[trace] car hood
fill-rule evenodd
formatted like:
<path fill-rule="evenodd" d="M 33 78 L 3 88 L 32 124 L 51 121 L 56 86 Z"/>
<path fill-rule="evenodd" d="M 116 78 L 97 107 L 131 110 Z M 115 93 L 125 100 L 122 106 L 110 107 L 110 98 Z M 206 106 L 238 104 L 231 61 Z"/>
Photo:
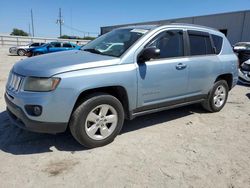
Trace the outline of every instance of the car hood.
<path fill-rule="evenodd" d="M 25 49 L 30 47 L 28 46 L 12 46 L 14 47 L 10 47 L 12 48 L 21 49 Z"/>
<path fill-rule="evenodd" d="M 28 46 L 18 46 L 19 50 L 20 48 L 24 49 L 28 49 L 30 47 Z"/>
<path fill-rule="evenodd" d="M 83 69 L 107 66 L 118 64 L 121 60 L 119 58 L 86 52 L 81 50 L 72 50 L 70 51 L 58 52 L 34 57 L 25 59 L 18 62 L 14 65 L 13 70 L 16 73 L 24 76 L 45 77 L 50 77 L 57 74 L 65 72 L 78 70 Z"/>

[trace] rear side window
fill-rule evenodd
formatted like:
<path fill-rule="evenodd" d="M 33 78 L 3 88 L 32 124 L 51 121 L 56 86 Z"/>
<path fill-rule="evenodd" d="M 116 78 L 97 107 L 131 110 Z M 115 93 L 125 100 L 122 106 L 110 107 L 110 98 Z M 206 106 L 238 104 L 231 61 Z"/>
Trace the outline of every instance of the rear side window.
<path fill-rule="evenodd" d="M 69 43 L 63 43 L 63 47 L 72 48 L 72 45 Z"/>
<path fill-rule="evenodd" d="M 213 40 L 213 42 L 215 46 L 216 50 L 216 54 L 219 54 L 221 52 L 223 39 L 222 37 L 215 35 L 211 35 Z"/>
<path fill-rule="evenodd" d="M 39 46 L 39 43 L 34 43 L 29 46 Z"/>
<path fill-rule="evenodd" d="M 207 33 L 192 31 L 187 32 L 189 33 L 190 49 L 190 55 L 203 55 L 212 54 L 214 53 L 213 50 L 210 38 L 208 33 Z"/>
<path fill-rule="evenodd" d="M 61 47 L 61 43 L 59 42 L 51 42 L 50 45 L 52 47 L 57 47 L 55 48 Z"/>
<path fill-rule="evenodd" d="M 156 36 L 153 40 L 152 39 L 146 47 L 155 47 L 159 49 L 160 49 L 160 57 L 158 58 L 165 58 L 178 57 L 183 56 L 184 52 L 183 43 L 183 32 L 180 30 L 172 30 L 168 31 L 165 31 Z"/>

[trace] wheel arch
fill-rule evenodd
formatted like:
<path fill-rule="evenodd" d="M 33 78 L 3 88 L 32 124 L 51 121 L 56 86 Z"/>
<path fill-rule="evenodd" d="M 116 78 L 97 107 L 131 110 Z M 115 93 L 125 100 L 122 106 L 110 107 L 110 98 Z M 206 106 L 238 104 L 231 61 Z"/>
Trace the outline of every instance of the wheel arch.
<path fill-rule="evenodd" d="M 17 51 L 22 50 L 26 51 L 26 49 L 22 48 L 18 48 Z"/>
<path fill-rule="evenodd" d="M 220 80 L 225 80 L 227 83 L 230 91 L 232 89 L 233 79 L 233 75 L 230 73 L 226 73 L 228 74 L 223 74 L 218 76 L 215 81 L 214 83 Z"/>
<path fill-rule="evenodd" d="M 129 119 L 129 104 L 128 95 L 126 89 L 122 86 L 104 86 L 106 87 L 101 87 L 89 89 L 82 91 L 78 96 L 73 108 L 72 112 L 84 101 L 92 94 L 97 93 L 106 93 L 111 95 L 115 97 L 121 102 L 124 109 L 125 117 L 127 119 Z"/>

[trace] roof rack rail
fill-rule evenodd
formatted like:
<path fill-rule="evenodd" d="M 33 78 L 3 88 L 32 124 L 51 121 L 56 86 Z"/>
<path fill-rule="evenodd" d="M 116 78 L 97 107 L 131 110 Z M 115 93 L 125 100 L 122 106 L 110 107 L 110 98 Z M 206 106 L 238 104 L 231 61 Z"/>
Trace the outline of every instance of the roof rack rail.
<path fill-rule="evenodd" d="M 175 25 L 179 26 L 177 25 L 183 26 L 198 27 L 202 28 L 207 29 L 218 31 L 220 30 L 210 27 L 201 25 L 186 23 L 169 23 L 167 24 L 161 24 L 164 25 Z"/>

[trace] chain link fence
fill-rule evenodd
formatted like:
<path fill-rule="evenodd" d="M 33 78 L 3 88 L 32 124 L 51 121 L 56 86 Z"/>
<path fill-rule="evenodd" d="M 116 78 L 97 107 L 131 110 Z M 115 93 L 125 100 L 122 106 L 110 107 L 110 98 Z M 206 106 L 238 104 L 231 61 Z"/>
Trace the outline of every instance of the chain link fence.
<path fill-rule="evenodd" d="M 2 35 L 0 35 L 0 46 L 16 46 L 27 45 L 28 43 L 35 42 L 39 42 L 46 43 L 54 41 L 63 42 L 69 42 L 76 43 L 78 40 L 78 44 L 83 45 L 84 45 L 90 41 L 91 40 L 87 40 L 71 39 L 64 39 L 52 38 L 34 37 L 15 36 Z"/>

